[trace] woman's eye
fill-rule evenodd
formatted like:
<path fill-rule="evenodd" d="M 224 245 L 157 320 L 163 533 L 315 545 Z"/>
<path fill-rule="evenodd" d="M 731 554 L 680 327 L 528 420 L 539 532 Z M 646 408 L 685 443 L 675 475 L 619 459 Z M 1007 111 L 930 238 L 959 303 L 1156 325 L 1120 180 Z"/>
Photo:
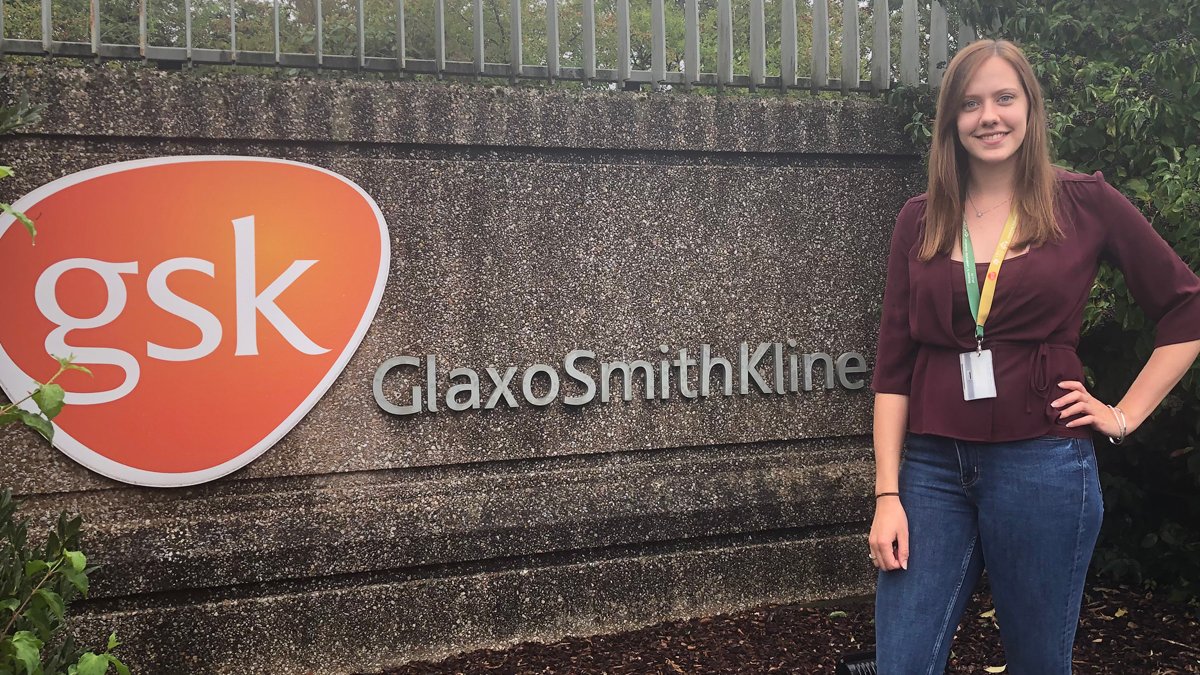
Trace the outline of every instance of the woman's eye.
<path fill-rule="evenodd" d="M 1010 103 L 1015 100 L 1015 96 L 1011 94 L 1003 94 L 998 100 L 1002 103 Z"/>
<path fill-rule="evenodd" d="M 964 110 L 971 110 L 978 106 L 978 102 L 973 100 L 966 100 L 962 106 Z"/>

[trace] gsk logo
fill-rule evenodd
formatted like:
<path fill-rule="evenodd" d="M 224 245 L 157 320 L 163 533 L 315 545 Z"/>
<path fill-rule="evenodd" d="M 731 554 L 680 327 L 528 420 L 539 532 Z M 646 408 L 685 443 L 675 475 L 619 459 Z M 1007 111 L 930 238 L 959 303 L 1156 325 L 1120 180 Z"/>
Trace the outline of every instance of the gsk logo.
<path fill-rule="evenodd" d="M 68 392 L 66 408 L 55 419 L 55 446 L 82 464 L 113 479 L 141 485 L 178 486 L 208 481 L 245 466 L 290 430 L 325 393 L 363 339 L 383 293 L 390 257 L 388 230 L 378 206 L 361 188 L 342 176 L 314 166 L 277 159 L 203 156 L 158 158 L 107 165 L 70 175 L 38 188 L 13 205 L 37 222 L 36 244 L 11 216 L 0 218 L 0 286 L 7 296 L 0 328 L 0 384 L 11 400 L 18 400 L 58 368 L 54 356 L 72 355 L 94 375 L 70 372 L 58 380 Z"/>

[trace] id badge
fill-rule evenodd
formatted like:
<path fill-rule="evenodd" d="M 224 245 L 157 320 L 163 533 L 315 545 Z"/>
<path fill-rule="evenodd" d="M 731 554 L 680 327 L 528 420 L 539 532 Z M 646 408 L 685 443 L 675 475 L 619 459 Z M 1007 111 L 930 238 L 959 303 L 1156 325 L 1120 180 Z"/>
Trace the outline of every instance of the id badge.
<path fill-rule="evenodd" d="M 960 364 L 963 387 L 964 399 L 968 401 L 996 397 L 996 389 L 995 385 L 991 349 L 977 351 L 972 351 L 960 354 Z"/>

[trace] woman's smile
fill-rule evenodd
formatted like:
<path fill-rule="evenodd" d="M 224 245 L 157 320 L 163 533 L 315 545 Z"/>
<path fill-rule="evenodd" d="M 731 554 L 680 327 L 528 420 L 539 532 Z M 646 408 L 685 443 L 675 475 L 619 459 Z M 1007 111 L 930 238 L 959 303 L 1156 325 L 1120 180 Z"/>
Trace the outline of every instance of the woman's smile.
<path fill-rule="evenodd" d="M 986 145 L 999 145 L 1010 133 L 1006 131 L 1004 132 L 989 132 L 984 134 L 976 135 L 975 137 Z"/>

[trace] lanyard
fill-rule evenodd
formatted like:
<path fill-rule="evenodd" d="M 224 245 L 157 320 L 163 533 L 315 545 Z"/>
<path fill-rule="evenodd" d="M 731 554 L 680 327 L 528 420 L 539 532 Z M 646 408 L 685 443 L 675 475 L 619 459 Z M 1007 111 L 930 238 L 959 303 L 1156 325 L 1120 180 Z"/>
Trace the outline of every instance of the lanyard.
<path fill-rule="evenodd" d="M 981 350 L 985 323 L 989 315 L 994 296 L 996 283 L 1001 267 L 1016 230 L 1017 214 L 1013 208 L 1006 222 L 988 268 L 986 279 L 981 293 L 978 282 L 973 248 L 965 218 L 963 222 L 961 247 L 963 254 L 964 273 L 970 310 L 976 322 L 976 331 L 977 345 Z"/>

